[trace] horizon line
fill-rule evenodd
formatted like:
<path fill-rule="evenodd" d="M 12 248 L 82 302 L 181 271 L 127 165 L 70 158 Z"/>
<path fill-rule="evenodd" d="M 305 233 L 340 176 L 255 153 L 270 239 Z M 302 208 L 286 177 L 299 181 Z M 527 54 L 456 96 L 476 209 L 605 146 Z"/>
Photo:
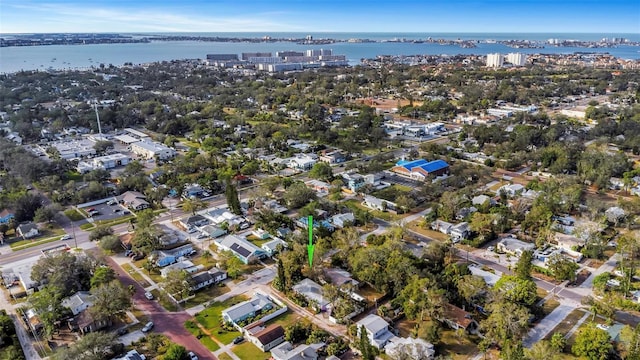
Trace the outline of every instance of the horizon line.
<path fill-rule="evenodd" d="M 635 35 L 637 33 L 631 32 L 559 32 L 555 31 L 547 32 L 538 31 L 526 32 L 496 31 L 464 31 L 460 32 L 444 31 L 380 31 L 303 31 L 278 31 L 257 30 L 253 31 L 156 31 L 152 32 L 142 31 L 116 31 L 84 32 L 32 32 L 6 33 L 0 32 L 0 35 L 17 35 L 40 34 L 145 34 L 168 33 L 219 33 L 224 34 L 255 33 L 261 32 L 270 33 L 290 33 L 311 34 L 315 33 L 328 34 L 352 33 L 355 34 L 392 34 L 396 33 L 409 34 L 425 34 L 429 33 L 446 34 L 535 34 L 631 34 Z"/>

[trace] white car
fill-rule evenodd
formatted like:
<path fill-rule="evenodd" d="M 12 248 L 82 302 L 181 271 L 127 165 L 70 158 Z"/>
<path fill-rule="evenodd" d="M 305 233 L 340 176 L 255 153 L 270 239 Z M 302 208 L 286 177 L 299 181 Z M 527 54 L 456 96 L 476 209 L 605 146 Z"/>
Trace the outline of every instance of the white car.
<path fill-rule="evenodd" d="M 149 322 L 140 330 L 144 333 L 148 332 L 154 327 L 154 323 L 153 322 Z"/>
<path fill-rule="evenodd" d="M 199 360 L 198 356 L 193 352 L 191 351 L 189 352 L 188 353 L 189 358 L 190 356 L 190 360 Z"/>
<path fill-rule="evenodd" d="M 150 292 L 145 292 L 144 296 L 149 300 L 153 300 L 154 298 L 153 294 Z"/>
<path fill-rule="evenodd" d="M 610 327 L 607 325 L 602 324 L 598 324 L 597 323 L 596 328 L 606 331 L 609 330 Z"/>
<path fill-rule="evenodd" d="M 65 235 L 61 237 L 61 241 L 68 240 L 70 240 L 74 238 L 70 235 L 68 234 L 65 234 Z"/>

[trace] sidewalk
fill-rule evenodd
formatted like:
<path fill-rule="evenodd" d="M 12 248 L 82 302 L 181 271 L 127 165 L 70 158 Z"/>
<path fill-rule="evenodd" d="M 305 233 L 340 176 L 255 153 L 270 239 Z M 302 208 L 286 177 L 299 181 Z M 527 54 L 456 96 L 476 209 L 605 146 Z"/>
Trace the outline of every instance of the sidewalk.
<path fill-rule="evenodd" d="M 543 339 L 575 309 L 575 307 L 562 301 L 560 305 L 538 323 L 534 328 L 530 330 L 523 342 L 523 346 L 528 348 L 537 342 Z"/>

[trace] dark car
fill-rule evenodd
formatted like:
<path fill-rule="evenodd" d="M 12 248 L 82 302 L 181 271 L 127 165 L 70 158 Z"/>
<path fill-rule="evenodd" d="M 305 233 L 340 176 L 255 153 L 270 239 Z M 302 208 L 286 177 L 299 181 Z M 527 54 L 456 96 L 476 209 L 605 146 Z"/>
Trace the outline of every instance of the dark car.
<path fill-rule="evenodd" d="M 239 344 L 243 342 L 244 341 L 244 337 L 243 336 L 239 336 L 235 338 L 234 337 L 233 343 L 235 344 Z"/>
<path fill-rule="evenodd" d="M 119 336 L 125 335 L 128 331 L 127 328 L 121 328 L 117 330 L 116 334 Z"/>

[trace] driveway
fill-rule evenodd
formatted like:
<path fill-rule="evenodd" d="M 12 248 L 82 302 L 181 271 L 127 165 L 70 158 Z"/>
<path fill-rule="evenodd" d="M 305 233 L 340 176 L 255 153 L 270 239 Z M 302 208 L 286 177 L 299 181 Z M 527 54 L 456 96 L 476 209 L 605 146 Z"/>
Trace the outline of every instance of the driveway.
<path fill-rule="evenodd" d="M 217 360 L 215 356 L 197 339 L 186 330 L 183 325 L 185 321 L 192 317 L 184 311 L 176 312 L 167 312 L 161 305 L 155 301 L 146 299 L 144 296 L 145 289 L 136 282 L 111 258 L 107 256 L 106 261 L 116 272 L 120 281 L 127 287 L 132 284 L 136 291 L 133 298 L 135 306 L 146 314 L 155 325 L 152 331 L 166 335 L 172 341 L 181 345 L 185 346 L 188 351 L 193 351 L 202 359 Z"/>

